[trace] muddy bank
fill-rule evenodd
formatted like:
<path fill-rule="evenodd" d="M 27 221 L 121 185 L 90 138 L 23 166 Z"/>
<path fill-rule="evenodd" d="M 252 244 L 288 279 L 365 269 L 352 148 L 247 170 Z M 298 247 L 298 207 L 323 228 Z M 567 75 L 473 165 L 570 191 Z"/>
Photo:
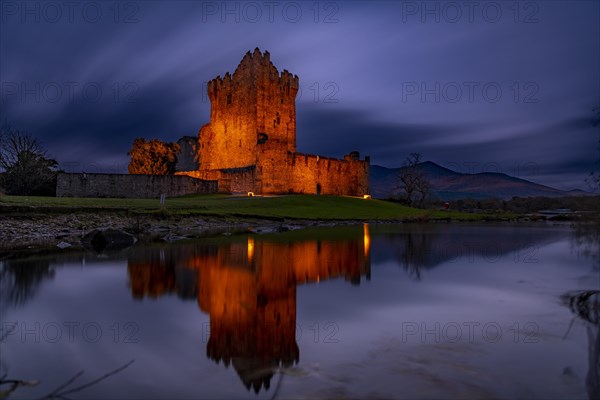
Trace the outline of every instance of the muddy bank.
<path fill-rule="evenodd" d="M 182 216 L 174 215 L 131 215 L 124 213 L 113 213 L 109 212 L 87 213 L 56 214 L 18 214 L 0 215 L 0 258 L 5 258 L 24 253 L 81 246 L 81 239 L 88 233 L 94 230 L 118 229 L 135 236 L 140 243 L 160 240 L 169 241 L 199 237 L 213 234 L 251 231 L 259 233 L 283 231 L 311 226 L 328 226 L 359 223 L 359 221 L 327 221 L 272 219 L 233 217 Z"/>

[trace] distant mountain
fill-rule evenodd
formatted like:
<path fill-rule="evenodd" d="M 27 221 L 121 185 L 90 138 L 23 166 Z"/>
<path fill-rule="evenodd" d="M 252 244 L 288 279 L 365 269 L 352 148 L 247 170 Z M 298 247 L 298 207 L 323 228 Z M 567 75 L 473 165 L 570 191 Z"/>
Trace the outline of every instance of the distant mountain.
<path fill-rule="evenodd" d="M 432 186 L 432 192 L 439 198 L 443 200 L 454 200 L 467 198 L 478 199 L 494 198 L 505 199 L 510 199 L 515 196 L 522 197 L 540 196 L 555 197 L 585 195 L 590 194 L 580 189 L 564 191 L 501 173 L 489 173 L 465 174 L 456 172 L 441 166 L 433 162 L 427 161 L 418 165 L 425 172 Z M 397 196 L 400 191 L 398 178 L 401 168 L 388 168 L 375 165 L 370 166 L 371 192 L 374 198 L 387 198 L 391 196 Z"/>

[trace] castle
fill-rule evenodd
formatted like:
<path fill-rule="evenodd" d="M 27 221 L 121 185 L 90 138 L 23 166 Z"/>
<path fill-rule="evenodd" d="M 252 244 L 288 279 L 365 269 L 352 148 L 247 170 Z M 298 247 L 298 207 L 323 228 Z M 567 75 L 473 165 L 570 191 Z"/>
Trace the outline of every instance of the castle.
<path fill-rule="evenodd" d="M 350 152 L 343 160 L 296 152 L 296 121 L 295 100 L 299 87 L 299 78 L 285 70 L 280 74 L 271 61 L 269 52 L 261 53 L 257 47 L 252 54 L 248 51 L 233 74 L 226 73 L 223 79 L 219 76 L 208 83 L 208 95 L 211 104 L 210 121 L 200 129 L 196 152 L 197 169 L 177 172 L 177 174 L 212 181 L 218 181 L 218 191 L 224 193 L 240 193 L 275 194 L 294 193 L 362 196 L 369 193 L 369 156 L 360 161 L 358 152 Z"/>

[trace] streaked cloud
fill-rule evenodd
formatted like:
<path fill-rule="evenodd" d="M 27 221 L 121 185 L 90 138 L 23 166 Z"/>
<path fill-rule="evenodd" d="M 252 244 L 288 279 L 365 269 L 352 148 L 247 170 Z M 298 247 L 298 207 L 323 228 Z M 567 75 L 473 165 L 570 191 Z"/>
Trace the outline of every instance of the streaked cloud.
<path fill-rule="evenodd" d="M 205 95 L 204 82 L 235 68 L 245 52 L 256 47 L 269 51 L 276 66 L 299 75 L 302 90 L 297 102 L 298 146 L 301 151 L 338 156 L 354 148 L 372 156 L 372 163 L 397 167 L 406 155 L 414 150 L 441 164 L 459 162 L 502 165 L 510 174 L 509 165 L 540 165 L 537 173 L 525 178 L 566 189 L 584 186 L 583 181 L 597 157 L 595 150 L 597 137 L 590 123 L 593 108 L 600 105 L 598 2 L 522 2 L 519 16 L 504 2 L 480 2 L 481 7 L 498 5 L 503 13 L 497 22 L 489 22 L 477 9 L 470 22 L 465 8 L 458 23 L 447 22 L 451 10 L 441 2 L 427 2 L 440 7 L 439 15 L 426 15 L 424 24 L 421 8 L 426 2 L 374 2 L 280 3 L 270 16 L 268 7 L 259 2 L 260 18 L 247 3 L 156 1 L 121 3 L 117 17 L 105 2 L 99 3 L 103 13 L 98 22 L 89 23 L 77 9 L 71 22 L 65 12 L 57 23 L 20 14 L 3 3 L 0 42 L 1 105 L 3 118 L 41 138 L 55 158 L 67 165 L 84 167 L 88 163 L 112 170 L 125 170 L 127 151 L 134 137 L 143 136 L 174 140 L 183 135 L 194 135 L 208 119 L 210 106 Z M 420 8 L 414 14 L 408 12 L 413 4 Z"/>

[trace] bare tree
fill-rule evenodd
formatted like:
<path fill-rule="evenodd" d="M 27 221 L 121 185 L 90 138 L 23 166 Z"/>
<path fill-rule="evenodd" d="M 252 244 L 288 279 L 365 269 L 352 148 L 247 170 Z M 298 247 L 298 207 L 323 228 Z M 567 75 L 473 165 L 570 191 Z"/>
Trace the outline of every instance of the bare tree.
<path fill-rule="evenodd" d="M 401 169 L 399 178 L 401 183 L 401 188 L 404 193 L 404 198 L 407 205 L 422 207 L 430 193 L 431 186 L 425 173 L 420 166 L 421 160 L 421 153 L 411 153 L 405 160 L 402 168 Z"/>
<path fill-rule="evenodd" d="M 44 156 L 47 154 L 37 139 L 27 133 L 14 129 L 10 124 L 6 123 L 0 127 L 0 167 L 6 171 L 15 165 L 19 161 L 19 157 L 24 153 L 29 153 Z"/>
<path fill-rule="evenodd" d="M 431 189 L 431 185 L 427 178 L 425 173 L 421 170 L 419 170 L 419 178 L 417 181 L 417 187 L 416 191 L 419 195 L 418 202 L 418 207 L 424 207 L 425 203 L 430 196 Z"/>
<path fill-rule="evenodd" d="M 25 132 L 14 129 L 10 124 L 4 123 L 0 128 L 0 169 L 3 170 L 0 182 L 8 194 L 23 195 L 50 195 L 54 193 L 54 183 L 58 163 L 54 160 L 48 158 L 45 150 L 38 140 Z"/>

